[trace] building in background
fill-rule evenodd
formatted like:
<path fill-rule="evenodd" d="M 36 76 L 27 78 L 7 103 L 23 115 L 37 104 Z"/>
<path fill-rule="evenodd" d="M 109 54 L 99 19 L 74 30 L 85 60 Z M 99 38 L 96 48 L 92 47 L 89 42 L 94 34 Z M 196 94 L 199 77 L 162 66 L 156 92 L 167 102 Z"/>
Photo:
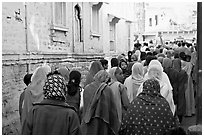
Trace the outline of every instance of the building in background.
<path fill-rule="evenodd" d="M 90 62 L 104 57 L 108 57 L 117 55 L 120 53 L 126 53 L 133 48 L 134 35 L 136 31 L 134 23 L 136 17 L 134 16 L 135 10 L 134 3 L 118 3 L 96 2 L 14 2 L 3 2 L 2 5 L 2 134 L 20 134 L 21 127 L 19 119 L 18 106 L 19 97 L 25 86 L 23 82 L 23 78 L 26 73 L 32 73 L 35 68 L 44 63 L 49 64 L 54 70 L 56 66 L 64 65 L 72 69 L 78 69 L 82 74 L 82 85 L 89 66 Z"/>
<path fill-rule="evenodd" d="M 146 3 L 144 2 L 138 2 L 140 3 L 136 3 L 134 4 L 135 8 L 134 6 L 135 10 L 135 14 L 134 14 L 136 19 L 136 23 L 133 25 L 137 25 L 135 27 L 135 32 L 136 30 L 135 36 L 134 34 L 135 38 L 134 41 L 135 43 L 139 41 L 140 42 L 144 41 L 143 40 L 143 38 L 142 34 L 144 34 L 145 30 L 145 11 Z"/>
<path fill-rule="evenodd" d="M 195 38 L 197 33 L 197 14 L 196 3 L 190 3 L 186 2 L 178 3 L 169 3 L 164 2 L 166 3 L 146 3 L 145 6 L 145 32 L 143 33 L 143 37 L 145 41 L 149 42 L 151 40 L 155 40 L 159 32 L 162 36 L 163 41 L 172 41 L 177 38 L 187 39 L 187 40 Z"/>
<path fill-rule="evenodd" d="M 103 46 L 104 46 L 103 50 L 107 55 L 112 54 L 116 52 L 117 54 L 119 53 L 123 53 L 128 54 L 126 53 L 130 50 L 133 50 L 134 40 L 134 35 L 136 31 L 135 27 L 136 21 L 136 17 L 134 16 L 136 8 L 135 10 L 134 3 L 122 2 L 120 3 L 107 3 L 103 8 L 103 23 L 104 21 L 103 30 L 103 40 L 104 38 Z"/>

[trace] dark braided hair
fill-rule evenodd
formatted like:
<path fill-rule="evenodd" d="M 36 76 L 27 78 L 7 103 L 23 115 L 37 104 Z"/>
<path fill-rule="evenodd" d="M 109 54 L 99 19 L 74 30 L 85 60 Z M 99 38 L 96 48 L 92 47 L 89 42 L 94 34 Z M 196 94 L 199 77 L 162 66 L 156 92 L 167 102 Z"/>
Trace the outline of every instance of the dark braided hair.
<path fill-rule="evenodd" d="M 81 79 L 81 73 L 78 71 L 74 70 L 70 72 L 68 85 L 67 86 L 68 90 L 68 94 L 71 96 L 74 96 L 80 88 L 79 83 L 80 85 Z"/>

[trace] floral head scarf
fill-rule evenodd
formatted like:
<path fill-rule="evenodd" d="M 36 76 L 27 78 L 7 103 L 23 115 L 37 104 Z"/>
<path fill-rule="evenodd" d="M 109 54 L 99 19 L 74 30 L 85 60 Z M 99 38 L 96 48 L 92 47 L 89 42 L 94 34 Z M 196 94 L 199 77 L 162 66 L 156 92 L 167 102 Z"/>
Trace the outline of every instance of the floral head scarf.
<path fill-rule="evenodd" d="M 66 97 L 65 96 L 66 89 L 65 80 L 61 75 L 55 74 L 53 75 L 48 76 L 48 77 L 43 88 L 44 92 L 45 99 L 51 99 L 65 101 Z"/>

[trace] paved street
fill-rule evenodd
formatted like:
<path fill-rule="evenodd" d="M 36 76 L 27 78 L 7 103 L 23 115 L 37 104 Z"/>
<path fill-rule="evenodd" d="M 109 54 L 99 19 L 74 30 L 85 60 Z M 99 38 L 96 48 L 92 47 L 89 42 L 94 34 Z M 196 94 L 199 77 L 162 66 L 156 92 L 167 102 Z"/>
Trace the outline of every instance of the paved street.
<path fill-rule="evenodd" d="M 194 115 L 195 116 L 188 117 L 184 117 L 182 122 L 181 125 L 185 130 L 186 132 L 188 130 L 188 126 L 189 127 L 196 124 L 196 116 Z"/>

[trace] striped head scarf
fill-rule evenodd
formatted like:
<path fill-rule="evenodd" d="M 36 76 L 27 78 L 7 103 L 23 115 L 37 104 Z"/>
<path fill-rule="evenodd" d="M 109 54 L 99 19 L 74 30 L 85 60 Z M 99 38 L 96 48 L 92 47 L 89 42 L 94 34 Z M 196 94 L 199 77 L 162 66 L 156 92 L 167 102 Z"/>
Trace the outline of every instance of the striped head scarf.
<path fill-rule="evenodd" d="M 51 99 L 65 101 L 66 97 L 65 96 L 66 89 L 65 80 L 61 75 L 55 74 L 53 75 L 48 76 L 48 77 L 43 88 L 44 92 L 45 99 Z"/>

